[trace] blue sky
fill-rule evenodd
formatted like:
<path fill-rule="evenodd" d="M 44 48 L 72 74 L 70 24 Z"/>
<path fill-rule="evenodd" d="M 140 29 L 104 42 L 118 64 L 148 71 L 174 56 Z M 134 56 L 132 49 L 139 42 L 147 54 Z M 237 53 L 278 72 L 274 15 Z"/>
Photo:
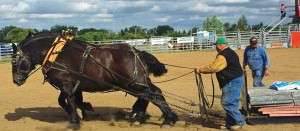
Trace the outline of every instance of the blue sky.
<path fill-rule="evenodd" d="M 159 25 L 169 25 L 178 30 L 187 30 L 194 27 L 198 27 L 201 28 L 202 24 L 206 17 L 210 17 L 215 15 L 224 23 L 228 22 L 232 24 L 237 22 L 241 15 L 245 15 L 249 25 L 253 25 L 262 22 L 267 25 L 280 14 L 279 6 L 283 3 L 288 6 L 294 6 L 295 2 L 294 0 L 148 0 L 144 1 L 136 0 L 0 0 L 0 28 L 11 25 L 18 26 L 24 28 L 49 29 L 56 24 L 70 26 L 75 26 L 80 29 L 85 28 L 96 28 L 109 29 L 116 31 L 135 25 L 150 29 Z M 293 15 L 295 12 L 289 12 L 288 15 Z M 294 8 L 287 8 L 287 10 L 294 10 Z M 293 19 L 287 19 L 285 22 L 291 21 Z"/>

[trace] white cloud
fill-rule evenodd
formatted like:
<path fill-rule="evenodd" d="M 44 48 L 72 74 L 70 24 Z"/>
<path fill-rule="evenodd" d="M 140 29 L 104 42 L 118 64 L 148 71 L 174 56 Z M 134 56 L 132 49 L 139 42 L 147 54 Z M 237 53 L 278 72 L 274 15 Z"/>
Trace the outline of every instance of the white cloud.
<path fill-rule="evenodd" d="M 199 12 L 209 12 L 214 10 L 215 12 L 216 8 L 215 7 L 211 7 L 204 3 L 200 2 L 198 3 L 187 10 Z"/>
<path fill-rule="evenodd" d="M 29 21 L 29 20 L 23 18 L 18 21 L 20 23 L 25 23 Z"/>
<path fill-rule="evenodd" d="M 185 19 L 183 18 L 178 18 L 177 21 L 185 21 Z"/>
<path fill-rule="evenodd" d="M 92 16 L 95 17 L 100 18 L 98 17 L 102 18 L 106 18 L 105 17 L 109 18 L 113 17 L 113 14 L 96 14 Z"/>
<path fill-rule="evenodd" d="M 36 18 L 51 19 L 57 19 L 68 18 L 72 18 L 76 15 L 72 14 L 30 14 L 29 17 L 32 18 Z"/>
<path fill-rule="evenodd" d="M 0 11 L 3 12 L 7 12 L 12 11 L 10 10 L 14 7 L 11 5 L 0 5 Z"/>
<path fill-rule="evenodd" d="M 6 4 L 0 5 L 0 12 L 23 12 L 29 9 L 30 8 L 28 4 L 22 1 L 19 1 L 16 5 L 8 4 Z"/>
<path fill-rule="evenodd" d="M 28 4 L 22 1 L 19 1 L 17 5 L 18 6 L 16 6 L 11 10 L 18 12 L 23 12 L 29 9 L 30 8 Z"/>
<path fill-rule="evenodd" d="M 159 12 L 160 11 L 160 7 L 156 5 L 155 5 L 149 10 L 152 12 Z"/>
<path fill-rule="evenodd" d="M 38 27 L 46 29 L 54 25 L 54 21 L 66 25 L 75 25 L 79 27 L 85 27 L 89 26 L 95 28 L 118 28 L 117 30 L 133 25 L 138 25 L 144 27 L 151 28 L 158 25 L 162 22 L 173 27 L 182 28 L 188 28 L 201 26 L 202 22 L 206 17 L 210 17 L 214 15 L 218 16 L 224 24 L 226 22 L 236 23 L 238 19 L 241 15 L 245 15 L 248 21 L 248 24 L 256 24 L 260 22 L 267 24 L 274 17 L 279 16 L 279 9 L 281 2 L 288 6 L 294 6 L 294 0 L 187 0 L 189 1 L 179 0 L 170 1 L 168 0 L 126 0 L 0 0 L 0 27 L 4 27 L 10 25 L 20 25 L 20 22 L 26 22 L 22 26 L 32 27 L 34 28 Z M 289 22 L 292 20 L 287 18 L 285 22 Z M 286 15 L 292 15 L 295 13 L 291 12 Z M 40 25 L 39 23 L 44 23 Z"/>
<path fill-rule="evenodd" d="M 243 3 L 250 2 L 250 0 L 213 0 L 214 2 L 219 3 Z"/>
<path fill-rule="evenodd" d="M 200 20 L 202 18 L 198 15 L 196 15 L 189 18 L 191 20 Z"/>
<path fill-rule="evenodd" d="M 14 19 L 18 18 L 19 17 L 15 14 L 9 13 L 8 14 L 4 14 L 0 15 L 0 20 Z"/>
<path fill-rule="evenodd" d="M 155 20 L 159 22 L 164 23 L 169 21 L 169 17 L 165 17 L 163 18 L 156 18 Z"/>
<path fill-rule="evenodd" d="M 141 7 L 148 6 L 148 2 L 146 1 L 137 1 L 133 2 L 130 3 L 132 4 L 128 4 L 134 7 Z M 127 3 L 127 2 L 126 1 L 126 3 Z"/>
<path fill-rule="evenodd" d="M 81 11 L 87 11 L 91 9 L 92 5 L 88 3 L 84 2 L 80 2 L 78 3 L 77 3 L 74 5 L 74 9 Z"/>
<path fill-rule="evenodd" d="M 92 18 L 85 20 L 90 23 L 95 23 L 100 22 L 109 23 L 113 22 L 113 20 L 108 18 Z"/>

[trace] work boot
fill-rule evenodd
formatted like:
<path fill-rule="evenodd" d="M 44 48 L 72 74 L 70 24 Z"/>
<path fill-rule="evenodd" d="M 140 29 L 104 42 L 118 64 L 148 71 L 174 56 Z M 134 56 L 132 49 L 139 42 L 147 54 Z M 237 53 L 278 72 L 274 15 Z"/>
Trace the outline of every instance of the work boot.
<path fill-rule="evenodd" d="M 229 127 L 228 129 L 225 124 L 223 124 L 220 126 L 220 130 L 229 131 Z"/>
<path fill-rule="evenodd" d="M 233 131 L 237 131 L 242 129 L 243 127 L 243 126 L 247 125 L 245 124 L 241 125 L 235 125 L 230 127 L 230 130 Z"/>

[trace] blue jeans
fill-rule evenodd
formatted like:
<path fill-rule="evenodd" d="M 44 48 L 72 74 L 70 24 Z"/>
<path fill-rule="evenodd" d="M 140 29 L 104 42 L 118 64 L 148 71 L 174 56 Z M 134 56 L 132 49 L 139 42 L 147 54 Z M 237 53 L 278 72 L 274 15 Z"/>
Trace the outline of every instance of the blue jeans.
<path fill-rule="evenodd" d="M 265 87 L 265 86 L 262 82 L 262 80 L 264 76 L 264 71 L 266 70 L 262 69 L 257 69 L 259 70 L 252 70 L 253 84 L 254 87 Z"/>
<path fill-rule="evenodd" d="M 232 80 L 222 87 L 222 91 L 221 104 L 224 109 L 225 109 L 226 113 L 226 119 L 225 117 L 226 124 L 226 126 L 229 130 L 230 126 L 237 125 L 243 126 L 245 123 L 245 119 L 239 110 L 239 101 L 240 93 L 242 89 L 243 83 L 243 75 Z"/>

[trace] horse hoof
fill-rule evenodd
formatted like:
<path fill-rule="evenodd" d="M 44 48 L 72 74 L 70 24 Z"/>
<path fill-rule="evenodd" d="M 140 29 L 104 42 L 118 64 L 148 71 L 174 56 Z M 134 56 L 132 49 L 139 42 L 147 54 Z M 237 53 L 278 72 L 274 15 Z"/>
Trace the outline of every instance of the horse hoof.
<path fill-rule="evenodd" d="M 140 126 L 141 126 L 141 123 L 138 121 L 134 121 L 132 122 L 131 122 L 130 126 L 137 126 L 135 127 Z"/>
<path fill-rule="evenodd" d="M 175 125 L 174 124 L 173 122 L 172 122 L 164 121 L 162 125 L 161 124 L 161 128 L 170 128 Z"/>
<path fill-rule="evenodd" d="M 87 121 L 88 120 L 87 116 L 83 116 L 82 119 L 83 120 Z"/>
<path fill-rule="evenodd" d="M 172 126 L 173 125 L 165 124 L 160 126 L 162 127 L 160 128 L 165 128 L 163 129 L 167 128 L 171 128 Z"/>
<path fill-rule="evenodd" d="M 70 129 L 75 130 L 80 130 L 81 127 L 80 124 L 74 123 L 70 123 L 68 127 L 66 128 Z"/>
<path fill-rule="evenodd" d="M 84 105 L 85 110 L 94 112 L 94 110 L 92 106 L 89 102 L 83 102 L 83 107 Z"/>

